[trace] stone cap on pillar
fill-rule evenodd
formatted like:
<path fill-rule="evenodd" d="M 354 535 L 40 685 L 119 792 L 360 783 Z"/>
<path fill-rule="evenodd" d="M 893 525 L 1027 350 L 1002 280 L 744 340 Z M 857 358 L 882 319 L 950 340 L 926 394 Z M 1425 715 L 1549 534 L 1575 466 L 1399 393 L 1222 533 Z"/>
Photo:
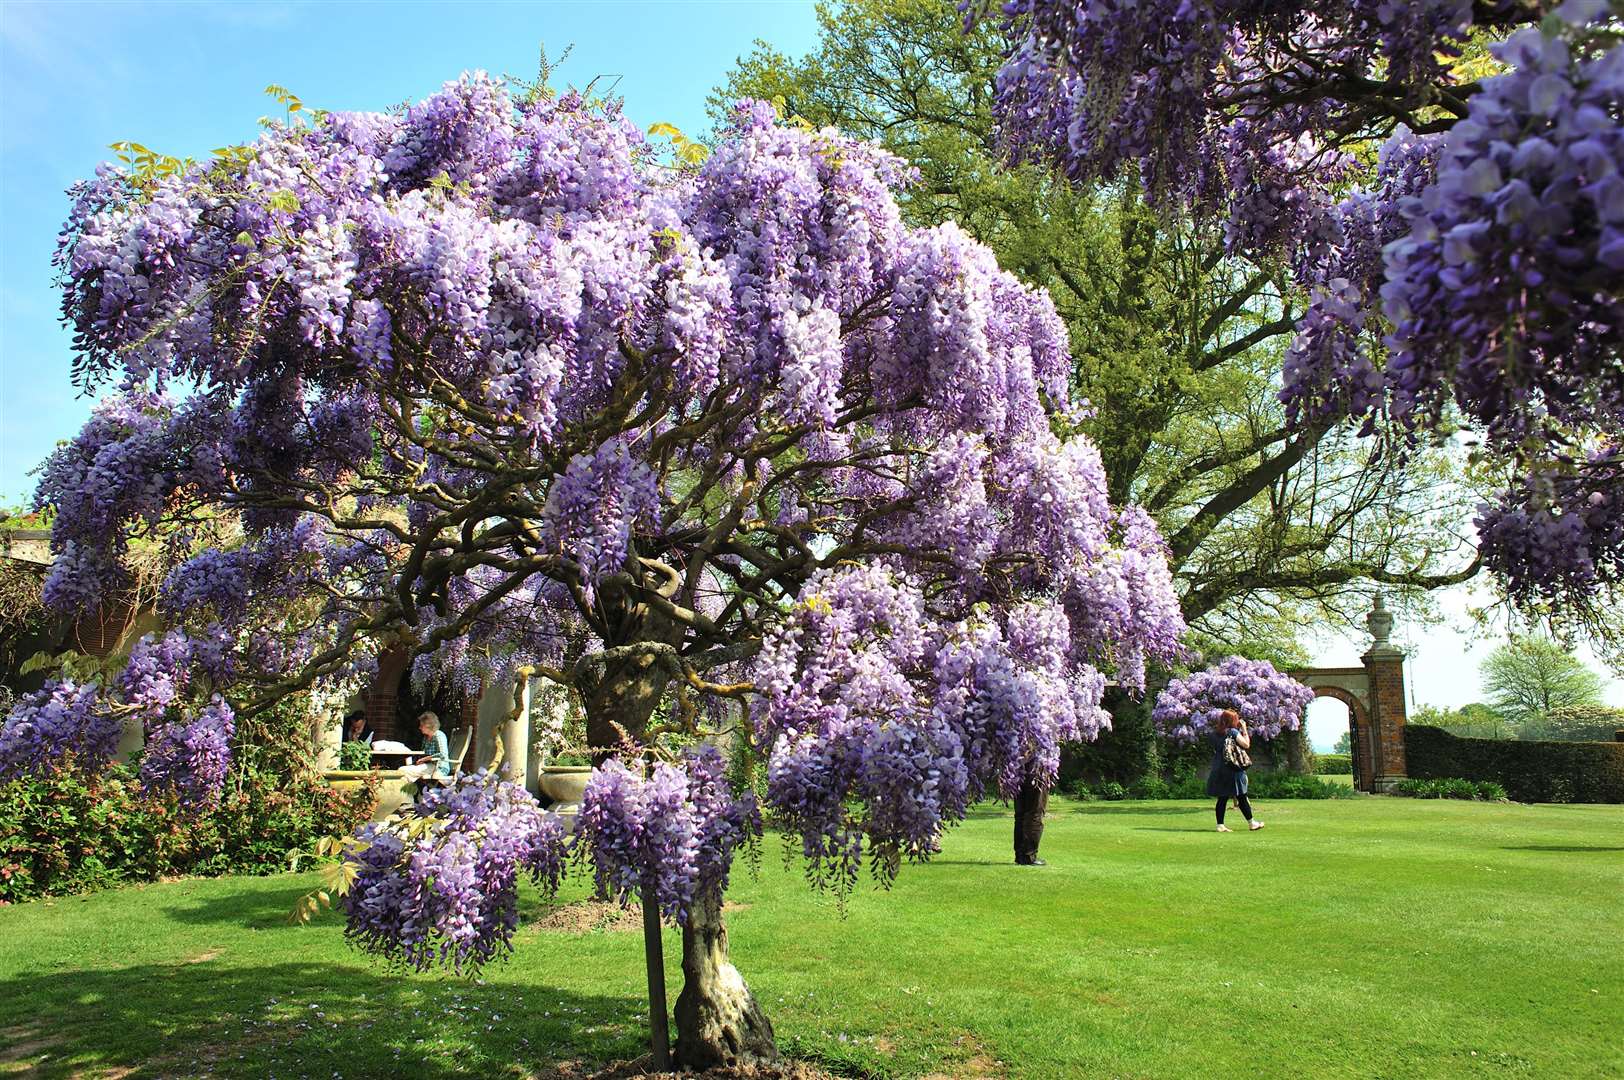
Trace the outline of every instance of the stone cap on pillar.
<path fill-rule="evenodd" d="M 1366 619 L 1366 626 L 1372 637 L 1372 643 L 1362 659 L 1379 659 L 1402 658 L 1403 652 L 1391 643 L 1390 636 L 1395 620 L 1394 615 L 1386 608 L 1384 595 L 1378 593 L 1374 599 L 1373 606 Z"/>

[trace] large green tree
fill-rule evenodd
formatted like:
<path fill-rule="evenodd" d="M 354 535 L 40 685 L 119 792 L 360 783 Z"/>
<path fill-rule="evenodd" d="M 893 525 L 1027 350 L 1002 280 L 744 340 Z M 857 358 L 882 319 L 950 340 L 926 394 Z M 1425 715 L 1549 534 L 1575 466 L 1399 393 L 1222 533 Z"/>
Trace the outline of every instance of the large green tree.
<path fill-rule="evenodd" d="M 1540 738 L 1548 718 L 1554 711 L 1601 705 L 1604 683 L 1600 676 L 1571 654 L 1568 649 L 1549 639 L 1537 637 L 1518 637 L 1494 650 L 1481 665 L 1482 687 L 1494 709 L 1518 727 L 1519 734 L 1526 738 Z"/>
<path fill-rule="evenodd" d="M 1275 649 L 1317 620 L 1356 620 L 1377 590 L 1416 598 L 1426 589 L 1464 580 L 1477 570 L 1460 535 L 1470 499 L 1445 448 L 1423 448 L 1405 461 L 1375 454 L 1343 428 L 1289 429 L 1276 394 L 1282 353 L 1304 304 L 1284 267 L 1227 257 L 1219 230 L 1152 212 L 1132 186 L 1077 188 L 1039 169 L 1007 168 L 994 144 L 989 87 L 1002 57 L 998 40 L 984 28 L 966 35 L 951 5 L 915 0 L 851 0 L 819 7 L 819 44 L 807 57 L 789 58 L 764 43 L 740 62 L 713 99 L 717 110 L 741 95 L 778 100 L 785 113 L 881 142 L 913 163 L 920 177 L 904 201 L 904 212 L 920 224 L 955 219 L 997 251 L 1001 264 L 1050 291 L 1069 328 L 1077 387 L 1098 411 L 1082 425 L 1103 452 L 1112 497 L 1139 502 L 1153 513 L 1168 538 L 1182 603 L 1198 646 L 1244 640 Z"/>

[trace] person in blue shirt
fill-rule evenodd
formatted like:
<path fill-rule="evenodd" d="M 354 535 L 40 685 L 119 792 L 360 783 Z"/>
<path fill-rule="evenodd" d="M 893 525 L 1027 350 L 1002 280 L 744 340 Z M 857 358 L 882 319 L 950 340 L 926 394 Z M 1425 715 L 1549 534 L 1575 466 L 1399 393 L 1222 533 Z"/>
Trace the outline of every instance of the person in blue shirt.
<path fill-rule="evenodd" d="M 425 756 L 417 758 L 417 764 L 425 767 L 424 776 L 447 777 L 451 775 L 451 763 L 447 738 L 441 727 L 438 715 L 431 711 L 426 711 L 418 716 L 418 728 L 423 737 L 422 749 Z"/>

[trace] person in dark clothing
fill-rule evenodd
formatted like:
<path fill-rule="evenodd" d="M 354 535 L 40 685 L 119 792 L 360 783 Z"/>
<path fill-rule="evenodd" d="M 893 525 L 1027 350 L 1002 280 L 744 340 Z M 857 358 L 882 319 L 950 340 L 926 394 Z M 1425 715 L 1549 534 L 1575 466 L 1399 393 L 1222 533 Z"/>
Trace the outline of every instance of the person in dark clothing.
<path fill-rule="evenodd" d="M 367 720 L 365 712 L 357 710 L 345 717 L 344 726 L 344 741 L 353 742 L 360 742 L 370 745 L 374 738 L 374 732 Z"/>
<path fill-rule="evenodd" d="M 1042 833 L 1048 797 L 1048 789 L 1040 788 L 1029 773 L 1023 780 L 1015 801 L 1014 838 L 1015 861 L 1019 865 L 1042 866 L 1047 864 L 1037 855 Z"/>
<path fill-rule="evenodd" d="M 1247 797 L 1248 786 L 1246 769 L 1233 766 L 1226 751 L 1227 744 L 1233 742 L 1242 749 L 1250 749 L 1251 740 L 1245 723 L 1235 711 L 1225 710 L 1218 717 L 1213 733 L 1209 736 L 1214 752 L 1207 782 L 1207 794 L 1216 797 L 1217 832 L 1231 832 L 1224 822 L 1227 803 L 1232 797 L 1249 825 L 1250 832 L 1265 827 L 1263 822 L 1254 820 L 1251 806 Z"/>

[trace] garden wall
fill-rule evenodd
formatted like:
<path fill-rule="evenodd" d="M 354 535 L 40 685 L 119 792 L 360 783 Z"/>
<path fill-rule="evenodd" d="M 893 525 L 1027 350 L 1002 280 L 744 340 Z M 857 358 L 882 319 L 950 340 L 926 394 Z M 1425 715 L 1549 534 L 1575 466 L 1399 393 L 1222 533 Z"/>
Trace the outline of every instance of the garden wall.
<path fill-rule="evenodd" d="M 1417 779 L 1457 778 L 1496 781 L 1502 785 L 1511 799 L 1523 802 L 1571 802 L 1624 803 L 1624 743 L 1491 740 L 1459 737 L 1441 729 L 1418 725 L 1407 725 L 1404 732 L 1409 777 Z"/>

